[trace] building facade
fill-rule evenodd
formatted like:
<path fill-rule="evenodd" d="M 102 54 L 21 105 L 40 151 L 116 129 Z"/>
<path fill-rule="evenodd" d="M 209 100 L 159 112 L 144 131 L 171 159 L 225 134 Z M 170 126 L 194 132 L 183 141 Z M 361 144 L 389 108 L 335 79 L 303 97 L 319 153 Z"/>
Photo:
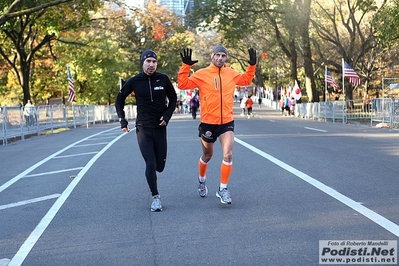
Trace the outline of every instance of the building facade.
<path fill-rule="evenodd" d="M 163 6 L 167 7 L 168 9 L 174 12 L 177 17 L 181 18 L 184 24 L 187 24 L 186 18 L 187 14 L 191 13 L 197 5 L 199 5 L 200 0 L 155 0 L 155 2 L 158 6 L 162 7 Z M 146 5 L 144 6 L 148 5 L 149 0 L 145 0 L 144 4 Z"/>

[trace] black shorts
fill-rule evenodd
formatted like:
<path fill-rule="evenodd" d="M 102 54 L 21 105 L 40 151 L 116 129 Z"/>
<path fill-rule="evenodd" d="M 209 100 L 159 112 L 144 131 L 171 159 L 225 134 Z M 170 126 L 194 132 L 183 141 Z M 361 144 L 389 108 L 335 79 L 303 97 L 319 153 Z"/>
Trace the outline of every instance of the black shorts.
<path fill-rule="evenodd" d="M 200 123 L 199 127 L 198 128 L 199 133 L 199 137 L 206 142 L 210 143 L 214 143 L 220 135 L 226 132 L 230 131 L 234 132 L 234 120 L 230 122 L 225 124 L 219 125 L 208 124 L 204 123 Z"/>

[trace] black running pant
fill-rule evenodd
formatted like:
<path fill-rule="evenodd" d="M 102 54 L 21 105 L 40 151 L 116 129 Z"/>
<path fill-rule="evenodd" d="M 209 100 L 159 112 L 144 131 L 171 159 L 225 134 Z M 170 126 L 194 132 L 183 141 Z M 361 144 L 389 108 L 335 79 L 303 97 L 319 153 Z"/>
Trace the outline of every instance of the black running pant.
<path fill-rule="evenodd" d="M 161 172 L 164 170 L 165 165 L 166 161 L 167 149 L 167 144 L 166 127 L 156 128 L 157 129 L 149 128 L 145 128 L 141 126 L 136 126 L 136 132 L 138 144 L 146 165 L 145 175 L 151 192 L 153 196 L 158 195 L 157 182 L 157 178 L 156 171 Z"/>

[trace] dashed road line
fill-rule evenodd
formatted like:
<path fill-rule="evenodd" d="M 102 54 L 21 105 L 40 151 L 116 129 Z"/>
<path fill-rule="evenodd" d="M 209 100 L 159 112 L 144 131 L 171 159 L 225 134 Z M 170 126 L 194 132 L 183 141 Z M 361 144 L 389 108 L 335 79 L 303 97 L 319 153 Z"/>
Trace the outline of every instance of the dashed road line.
<path fill-rule="evenodd" d="M 41 173 L 26 175 L 22 178 L 32 177 L 48 175 L 53 174 L 61 173 L 66 172 L 80 170 L 84 168 L 82 167 L 77 167 L 75 168 L 64 169 L 62 170 L 52 171 Z"/>
<path fill-rule="evenodd" d="M 99 143 L 86 144 L 78 145 L 73 146 L 75 147 L 86 147 L 90 146 L 105 145 L 109 143 L 107 142 L 103 142 Z"/>
<path fill-rule="evenodd" d="M 91 136 L 89 136 L 74 143 L 69 145 L 66 147 L 51 155 L 39 162 L 33 165 L 18 175 L 11 179 L 7 182 L 0 186 L 0 192 L 4 191 L 6 189 L 19 180 L 37 168 L 55 157 L 78 144 L 83 142 L 93 137 L 93 136 L 97 136 L 103 133 L 103 132 L 107 132 L 115 129 L 116 128 L 112 128 L 95 134 Z"/>
<path fill-rule="evenodd" d="M 329 131 L 314 128 L 306 127 L 303 128 L 316 131 L 323 132 L 327 132 Z"/>
<path fill-rule="evenodd" d="M 35 198 L 23 201 L 21 201 L 9 204 L 4 205 L 0 205 L 0 210 L 8 209 L 11 208 L 25 205 L 33 203 L 47 200 L 57 198 L 62 194 L 54 194 L 52 195 L 51 195 Z"/>
<path fill-rule="evenodd" d="M 66 158 L 78 156 L 82 156 L 86 155 L 95 154 L 99 152 L 100 151 L 96 151 L 94 152 L 80 153 L 78 154 L 66 155 L 54 157 L 54 159 L 62 158 Z"/>

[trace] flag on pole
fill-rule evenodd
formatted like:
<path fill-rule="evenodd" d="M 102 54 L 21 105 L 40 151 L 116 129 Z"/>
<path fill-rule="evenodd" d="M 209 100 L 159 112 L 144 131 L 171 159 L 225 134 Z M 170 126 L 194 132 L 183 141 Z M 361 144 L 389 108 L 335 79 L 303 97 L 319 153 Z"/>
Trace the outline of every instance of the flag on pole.
<path fill-rule="evenodd" d="M 75 99 L 75 98 L 74 81 L 71 74 L 70 69 L 71 68 L 67 65 L 68 80 L 69 86 L 69 93 L 68 100 L 69 102 L 73 102 Z"/>
<path fill-rule="evenodd" d="M 343 60 L 344 64 L 344 77 L 346 77 L 349 81 L 350 82 L 355 86 L 362 84 L 360 78 L 349 64 L 344 61 Z"/>
<path fill-rule="evenodd" d="M 292 89 L 290 85 L 289 84 L 286 90 L 286 93 L 287 97 L 291 98 Z"/>
<path fill-rule="evenodd" d="M 336 90 L 340 87 L 339 86 L 331 76 L 330 72 L 329 72 L 326 67 L 325 79 L 325 83 L 326 82 L 331 85 L 334 89 L 335 90 Z"/>
<path fill-rule="evenodd" d="M 301 89 L 300 89 L 298 84 L 297 81 L 298 80 L 295 80 L 295 84 L 293 89 L 292 90 L 291 96 L 295 98 L 295 100 L 299 100 L 300 99 L 302 95 L 301 94 Z"/>

